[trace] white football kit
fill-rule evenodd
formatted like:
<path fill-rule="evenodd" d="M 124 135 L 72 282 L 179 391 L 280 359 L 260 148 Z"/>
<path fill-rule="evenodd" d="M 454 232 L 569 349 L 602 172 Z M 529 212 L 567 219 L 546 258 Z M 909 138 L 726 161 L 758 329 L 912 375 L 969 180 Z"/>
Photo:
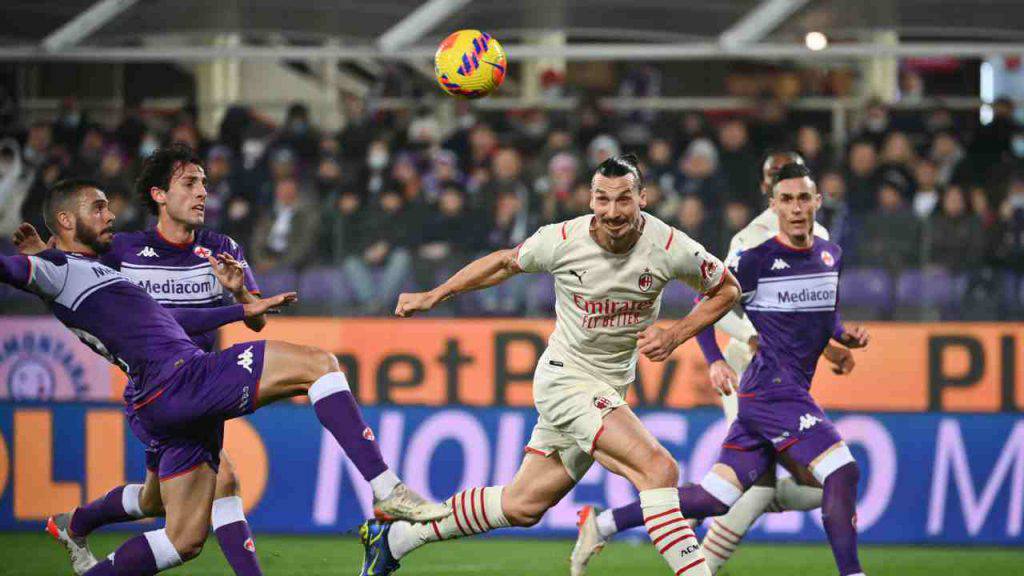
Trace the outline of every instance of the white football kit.
<path fill-rule="evenodd" d="M 657 320 L 663 288 L 673 279 L 681 280 L 702 294 L 718 286 L 725 276 L 725 266 L 697 242 L 653 216 L 643 213 L 644 231 L 635 246 L 625 254 L 608 253 L 591 237 L 592 214 L 542 227 L 519 247 L 517 257 L 520 268 L 526 272 L 550 272 L 554 278 L 556 297 L 556 326 L 534 372 L 533 394 L 539 417 L 526 450 L 547 456 L 557 452 L 571 477 L 578 481 L 593 463 L 591 452 L 602 427 L 602 418 L 610 411 L 625 404 L 625 392 L 635 378 L 638 334 Z"/>

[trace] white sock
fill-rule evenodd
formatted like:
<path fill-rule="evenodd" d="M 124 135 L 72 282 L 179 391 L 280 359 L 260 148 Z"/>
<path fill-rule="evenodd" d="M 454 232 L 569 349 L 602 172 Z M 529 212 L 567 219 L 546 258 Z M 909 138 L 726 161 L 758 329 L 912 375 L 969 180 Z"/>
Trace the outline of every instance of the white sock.
<path fill-rule="evenodd" d="M 216 530 L 226 525 L 238 522 L 246 522 L 242 498 L 238 496 L 229 496 L 214 500 L 212 506 L 211 521 L 213 529 Z"/>
<path fill-rule="evenodd" d="M 168 537 L 164 529 L 147 532 L 144 535 L 154 556 L 158 572 L 181 565 L 183 561 L 172 543 Z M 114 562 L 116 566 L 116 552 Z"/>
<path fill-rule="evenodd" d="M 708 567 L 697 538 L 680 511 L 679 493 L 676 487 L 643 490 L 639 495 L 644 518 L 644 524 L 654 546 L 666 561 L 676 576 L 709 576 Z"/>
<path fill-rule="evenodd" d="M 146 517 L 141 508 L 140 500 L 143 489 L 143 484 L 128 484 L 124 486 L 122 493 L 122 505 L 126 514 L 134 518 L 139 519 Z"/>
<path fill-rule="evenodd" d="M 395 473 L 388 469 L 383 472 L 379 475 L 370 480 L 370 485 L 372 489 L 375 499 L 380 500 L 388 497 L 401 482 Z"/>
<path fill-rule="evenodd" d="M 455 494 L 448 502 L 452 509 L 452 514 L 443 519 L 422 524 L 413 524 L 403 521 L 392 524 L 388 538 L 388 542 L 392 555 L 398 560 L 413 550 L 427 543 L 479 534 L 510 525 L 503 512 L 501 501 L 503 486 L 494 487 L 474 488 Z"/>
<path fill-rule="evenodd" d="M 611 508 L 600 513 L 597 517 L 596 521 L 599 533 L 604 538 L 609 538 L 618 532 L 618 528 L 615 522 L 614 515 Z"/>
<path fill-rule="evenodd" d="M 760 517 L 771 502 L 775 492 L 775 488 L 762 486 L 751 486 L 732 506 L 726 514 L 713 519 L 703 542 L 704 549 L 707 554 L 708 566 L 712 574 L 716 574 L 736 550 L 740 542 L 755 520 Z"/>
<path fill-rule="evenodd" d="M 807 511 L 820 508 L 823 496 L 823 488 L 800 485 L 793 477 L 786 477 L 777 481 L 775 489 L 775 497 L 768 510 L 772 512 L 791 511 Z"/>

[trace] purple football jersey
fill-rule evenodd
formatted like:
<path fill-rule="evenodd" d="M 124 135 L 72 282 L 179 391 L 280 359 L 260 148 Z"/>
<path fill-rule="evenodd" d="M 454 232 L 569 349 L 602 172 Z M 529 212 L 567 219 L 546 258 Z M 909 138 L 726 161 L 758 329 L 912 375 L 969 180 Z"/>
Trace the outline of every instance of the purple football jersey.
<path fill-rule="evenodd" d="M 173 308 L 206 308 L 223 306 L 234 302 L 233 298 L 222 286 L 214 275 L 207 258 L 210 254 L 228 253 L 245 267 L 244 285 L 250 292 L 259 293 L 255 279 L 246 262 L 242 248 L 228 236 L 205 229 L 197 229 L 193 243 L 178 244 L 165 239 L 156 228 L 143 231 L 117 233 L 110 251 L 102 256 L 101 262 L 119 271 L 149 293 L 161 305 Z M 193 340 L 205 351 L 213 350 L 216 340 L 216 329 L 209 332 L 192 336 Z"/>
<path fill-rule="evenodd" d="M 795 387 L 809 389 L 820 356 L 833 334 L 837 323 L 838 285 L 842 251 L 838 245 L 817 237 L 809 249 L 798 249 L 784 245 L 776 237 L 741 253 L 728 264 L 740 284 L 743 293 L 742 304 L 759 335 L 759 349 L 753 361 L 743 375 L 740 387 L 743 394 L 757 393 L 758 398 L 785 395 Z"/>

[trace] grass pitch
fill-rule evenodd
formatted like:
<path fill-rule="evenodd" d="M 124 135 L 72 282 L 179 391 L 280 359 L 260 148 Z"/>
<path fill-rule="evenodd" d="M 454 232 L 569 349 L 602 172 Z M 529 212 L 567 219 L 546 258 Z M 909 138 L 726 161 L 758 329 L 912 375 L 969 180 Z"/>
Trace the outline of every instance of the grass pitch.
<path fill-rule="evenodd" d="M 529 540 L 483 539 L 458 541 L 428 546 L 408 557 L 399 573 L 403 576 L 456 574 L 568 576 L 568 556 L 572 543 L 566 540 Z M 1000 548 L 969 548 L 968 547 L 863 547 L 861 555 L 866 572 L 872 576 L 932 576 L 939 574 L 990 576 L 1024 574 L 1024 549 Z M 358 575 L 362 552 L 358 541 L 350 537 L 321 537 L 256 535 L 257 548 L 265 574 L 270 576 Z M 836 571 L 827 545 L 782 545 L 744 544 L 723 572 L 731 576 L 835 575 Z M 0 576 L 70 575 L 71 571 L 64 550 L 46 534 L 4 533 L 0 535 Z M 593 576 L 664 575 L 670 573 L 661 559 L 646 542 L 616 541 L 593 561 L 589 574 Z M 166 574 L 177 576 L 233 576 L 214 539 L 210 540 L 199 558 Z M 97 556 L 106 555 L 124 540 L 125 534 L 109 533 L 92 536 L 89 543 Z"/>

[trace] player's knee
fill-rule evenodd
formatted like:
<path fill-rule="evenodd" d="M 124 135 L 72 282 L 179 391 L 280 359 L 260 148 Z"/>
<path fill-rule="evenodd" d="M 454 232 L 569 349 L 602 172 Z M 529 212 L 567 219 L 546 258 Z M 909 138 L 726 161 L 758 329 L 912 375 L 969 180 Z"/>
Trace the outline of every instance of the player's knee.
<path fill-rule="evenodd" d="M 679 479 L 679 470 L 677 462 L 664 447 L 658 445 L 651 448 L 643 457 L 644 466 L 641 472 L 648 487 L 674 487 L 678 485 Z"/>
<path fill-rule="evenodd" d="M 549 507 L 547 503 L 539 502 L 523 497 L 516 496 L 515 494 L 507 494 L 502 501 L 502 511 L 509 522 L 512 526 L 521 527 L 530 527 L 538 524 Z"/>
<path fill-rule="evenodd" d="M 186 562 L 199 556 L 207 539 L 207 531 L 202 529 L 195 529 L 182 532 L 178 534 L 168 534 L 170 540 L 181 559 Z"/>
<path fill-rule="evenodd" d="M 341 369 L 336 356 L 326 351 L 319 349 L 315 349 L 316 351 L 315 356 L 317 364 L 318 377 L 333 372 L 339 372 Z"/>

